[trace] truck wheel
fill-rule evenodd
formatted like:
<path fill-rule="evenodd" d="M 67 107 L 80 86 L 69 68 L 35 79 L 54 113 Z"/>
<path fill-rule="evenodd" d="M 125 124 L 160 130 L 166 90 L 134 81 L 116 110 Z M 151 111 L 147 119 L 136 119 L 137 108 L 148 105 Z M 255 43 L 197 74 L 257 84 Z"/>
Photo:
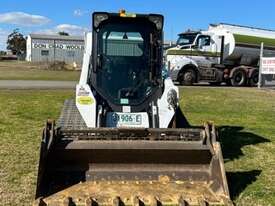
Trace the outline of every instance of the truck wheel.
<path fill-rule="evenodd" d="M 250 78 L 249 81 L 250 86 L 257 86 L 259 78 L 258 80 L 258 78 L 259 72 L 256 70 L 255 69 L 252 73 Z"/>
<path fill-rule="evenodd" d="M 195 81 L 195 74 L 194 70 L 190 69 L 189 69 L 185 71 L 181 74 L 180 79 L 180 84 L 183 85 L 191 86 Z"/>
<path fill-rule="evenodd" d="M 231 78 L 231 82 L 232 86 L 242 86 L 246 85 L 247 80 L 246 73 L 244 70 L 240 69 L 236 69 L 235 72 L 234 70 Z"/>

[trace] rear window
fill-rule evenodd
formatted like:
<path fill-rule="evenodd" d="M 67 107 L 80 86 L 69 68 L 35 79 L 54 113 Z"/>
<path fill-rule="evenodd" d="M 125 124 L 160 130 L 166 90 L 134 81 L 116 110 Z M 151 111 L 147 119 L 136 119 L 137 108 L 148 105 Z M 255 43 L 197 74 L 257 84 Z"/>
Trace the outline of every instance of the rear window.
<path fill-rule="evenodd" d="M 108 31 L 104 32 L 102 36 L 103 48 L 103 54 L 107 55 L 108 56 L 141 56 L 143 55 L 144 45 L 144 41 L 140 33 L 138 32 L 106 32 Z"/>

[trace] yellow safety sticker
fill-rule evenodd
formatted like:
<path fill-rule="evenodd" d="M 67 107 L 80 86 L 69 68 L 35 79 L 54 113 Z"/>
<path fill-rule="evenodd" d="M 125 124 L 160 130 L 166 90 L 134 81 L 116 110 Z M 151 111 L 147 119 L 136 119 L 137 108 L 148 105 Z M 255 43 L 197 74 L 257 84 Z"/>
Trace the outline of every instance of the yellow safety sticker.
<path fill-rule="evenodd" d="M 94 103 L 94 101 L 91 97 L 87 96 L 81 96 L 77 98 L 77 102 L 80 104 L 85 105 L 90 105 Z"/>

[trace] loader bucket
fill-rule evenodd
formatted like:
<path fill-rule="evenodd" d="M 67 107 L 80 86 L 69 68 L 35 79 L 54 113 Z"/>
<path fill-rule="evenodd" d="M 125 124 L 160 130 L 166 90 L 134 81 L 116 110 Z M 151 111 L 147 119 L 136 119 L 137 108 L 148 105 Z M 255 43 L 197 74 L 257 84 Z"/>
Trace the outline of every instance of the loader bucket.
<path fill-rule="evenodd" d="M 133 129 L 111 128 L 98 128 L 86 130 L 65 130 L 61 128 L 55 129 L 53 122 L 48 122 L 43 133 L 35 205 L 118 205 L 217 205 L 231 205 L 225 173 L 223 160 L 220 145 L 216 140 L 216 131 L 213 125 L 205 124 L 204 128 L 160 129 Z"/>

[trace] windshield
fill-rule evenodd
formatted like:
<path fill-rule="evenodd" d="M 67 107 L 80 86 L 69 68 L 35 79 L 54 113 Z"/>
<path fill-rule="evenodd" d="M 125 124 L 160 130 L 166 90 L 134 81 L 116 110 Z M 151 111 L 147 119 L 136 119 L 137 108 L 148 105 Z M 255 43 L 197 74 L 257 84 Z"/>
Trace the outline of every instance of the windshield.
<path fill-rule="evenodd" d="M 187 33 L 185 34 L 180 34 L 178 39 L 177 41 L 177 45 L 188 45 L 193 43 L 197 35 L 196 33 Z"/>
<path fill-rule="evenodd" d="M 151 94 L 152 87 L 152 83 L 150 80 L 149 58 L 150 46 L 150 37 L 149 26 L 148 28 L 143 24 L 119 24 L 114 23 L 110 24 L 106 24 L 100 31 L 98 37 L 99 38 L 98 53 L 101 59 L 101 68 L 98 69 L 97 78 L 97 86 L 116 104 L 138 104 Z"/>

